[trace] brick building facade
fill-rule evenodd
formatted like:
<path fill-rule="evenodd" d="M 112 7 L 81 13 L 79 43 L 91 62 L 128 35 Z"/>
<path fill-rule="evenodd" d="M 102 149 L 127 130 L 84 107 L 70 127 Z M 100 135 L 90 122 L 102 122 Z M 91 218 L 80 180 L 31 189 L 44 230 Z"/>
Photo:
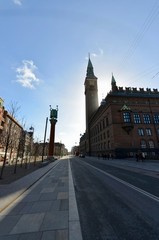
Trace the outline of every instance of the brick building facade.
<path fill-rule="evenodd" d="M 0 132 L 2 132 L 5 120 L 4 119 L 4 108 L 3 104 L 4 102 L 2 98 L 0 98 Z"/>
<path fill-rule="evenodd" d="M 159 93 L 157 89 L 152 90 L 148 88 L 147 89 L 139 88 L 140 89 L 128 87 L 125 88 L 117 86 L 114 76 L 112 76 L 111 83 L 111 91 L 107 95 L 98 108 L 92 114 L 89 120 L 88 128 L 85 134 L 81 137 L 80 142 L 80 151 L 84 152 L 90 155 L 107 155 L 112 156 L 116 158 L 131 157 L 136 155 L 136 153 L 153 158 L 157 158 L 159 155 Z"/>
<path fill-rule="evenodd" d="M 14 117 L 12 113 L 11 114 L 6 110 L 5 109 L 3 105 L 3 101 L 1 97 L 0 99 L 0 161 L 3 161 L 6 153 L 6 158 L 5 160 L 10 163 L 11 162 L 16 161 L 14 160 L 18 157 L 22 157 L 23 154 L 24 159 L 31 151 L 31 149 L 33 138 L 30 134 L 30 132 L 24 131 L 24 129 Z"/>

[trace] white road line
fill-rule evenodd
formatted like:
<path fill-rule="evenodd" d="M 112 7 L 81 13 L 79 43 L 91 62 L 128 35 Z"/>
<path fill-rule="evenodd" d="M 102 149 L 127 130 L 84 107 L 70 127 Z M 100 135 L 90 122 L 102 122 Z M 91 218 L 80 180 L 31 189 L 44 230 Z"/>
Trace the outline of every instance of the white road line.
<path fill-rule="evenodd" d="M 93 168 L 108 176 L 113 179 L 133 189 L 152 199 L 156 201 L 157 202 L 159 202 L 159 197 L 156 196 L 141 189 L 129 183 L 125 182 L 125 181 L 118 178 L 108 173 L 107 173 L 104 171 L 93 166 L 92 165 L 85 162 L 83 163 L 87 165 L 88 165 Z"/>
<path fill-rule="evenodd" d="M 79 216 L 77 205 L 75 193 L 73 181 L 71 168 L 70 165 L 70 160 L 68 157 L 69 178 L 69 240 L 75 240 L 73 239 L 79 240 L 83 240 L 82 235 Z"/>

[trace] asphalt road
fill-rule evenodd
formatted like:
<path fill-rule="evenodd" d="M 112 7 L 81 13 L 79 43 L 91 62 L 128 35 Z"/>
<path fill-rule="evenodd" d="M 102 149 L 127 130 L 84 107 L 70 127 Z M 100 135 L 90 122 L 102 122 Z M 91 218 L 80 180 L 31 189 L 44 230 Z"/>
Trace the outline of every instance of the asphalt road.
<path fill-rule="evenodd" d="M 95 161 L 90 161 L 85 158 L 84 160 L 76 157 L 76 158 L 71 159 L 71 165 L 79 214 L 83 236 L 83 240 L 118 240 L 116 239 L 125 240 L 159 240 L 159 184 L 159 179 L 141 173 L 115 167 Z"/>

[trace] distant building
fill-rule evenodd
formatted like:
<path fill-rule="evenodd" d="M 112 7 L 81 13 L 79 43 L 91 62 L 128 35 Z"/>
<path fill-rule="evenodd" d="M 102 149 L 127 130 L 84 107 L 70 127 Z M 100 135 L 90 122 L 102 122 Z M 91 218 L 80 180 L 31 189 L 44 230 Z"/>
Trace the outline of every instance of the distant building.
<path fill-rule="evenodd" d="M 3 108 L 2 112 L 3 114 L 2 118 L 1 116 L 2 122 L 1 120 L 0 138 L 0 157 L 3 159 L 5 153 L 6 147 L 6 145 L 8 145 L 7 154 L 7 159 L 10 160 L 16 158 L 17 154 L 17 152 L 20 140 L 21 134 L 23 130 L 22 126 L 18 123 L 16 119 L 11 115 Z"/>
<path fill-rule="evenodd" d="M 94 76 L 93 67 L 89 60 L 87 70 L 87 75 L 85 81 L 86 114 L 86 132 L 80 137 L 80 151 L 84 152 L 89 155 L 111 156 L 116 158 L 131 157 L 136 155 L 136 153 L 142 153 L 146 156 L 154 158 L 159 157 L 159 93 L 157 89 L 150 90 L 148 87 L 145 91 L 143 88 L 119 87 L 117 85 L 114 77 L 112 74 L 111 85 L 111 90 L 98 107 L 97 100 L 97 78 Z"/>
<path fill-rule="evenodd" d="M 48 157 L 49 148 L 49 144 L 47 141 L 45 144 L 42 142 L 33 142 L 34 138 L 34 128 L 30 127 L 29 131 L 24 130 L 22 126 L 19 123 L 4 107 L 4 102 L 2 98 L 0 98 L 0 161 L 4 161 L 5 151 L 7 154 L 7 159 L 6 159 L 8 163 L 13 163 L 16 158 L 20 158 L 24 162 L 31 159 L 34 155 L 35 158 L 39 156 L 42 156 L 46 158 Z M 57 156 L 63 156 L 68 154 L 68 150 L 66 149 L 64 144 L 60 142 L 60 143 L 56 142 L 58 143 L 54 143 L 54 155 Z M 53 114 L 57 114 L 54 110 Z M 57 117 L 57 115 L 54 116 Z"/>
<path fill-rule="evenodd" d="M 0 161 L 4 160 L 5 151 L 7 154 L 7 162 L 12 162 L 17 158 L 17 154 L 18 152 L 18 157 L 23 157 L 25 158 L 31 155 L 31 151 L 33 139 L 32 132 L 23 131 L 25 130 L 23 128 L 16 119 L 4 108 L 3 103 L 4 103 L 2 99 L 0 97 Z M 7 150 L 6 148 L 7 145 Z"/>
<path fill-rule="evenodd" d="M 72 147 L 71 152 L 72 155 L 79 156 L 79 151 L 80 153 L 79 146 L 80 145 L 76 145 Z"/>
<path fill-rule="evenodd" d="M 0 132 L 2 132 L 5 120 L 4 119 L 4 108 L 3 104 L 4 102 L 2 98 L 0 98 Z"/>
<path fill-rule="evenodd" d="M 42 142 L 35 142 L 34 145 L 34 149 L 36 149 L 36 153 L 38 156 L 42 156 L 42 155 L 46 158 L 47 158 L 49 149 L 49 144 L 47 141 L 45 144 Z M 59 157 L 60 157 L 64 156 L 68 154 L 68 150 L 66 149 L 64 144 L 60 142 L 55 142 L 54 145 L 54 156 Z"/>
<path fill-rule="evenodd" d="M 60 156 L 60 157 L 64 156 L 68 154 L 68 150 L 66 149 L 64 144 L 60 142 L 55 142 L 54 149 L 54 155 L 56 156 Z"/>

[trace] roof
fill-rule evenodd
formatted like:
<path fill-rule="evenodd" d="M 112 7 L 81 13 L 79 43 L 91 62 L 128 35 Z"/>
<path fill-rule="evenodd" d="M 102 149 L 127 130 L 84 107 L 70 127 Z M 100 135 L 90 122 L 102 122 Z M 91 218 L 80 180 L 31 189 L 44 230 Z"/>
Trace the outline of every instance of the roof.
<path fill-rule="evenodd" d="M 91 61 L 89 57 L 87 68 L 87 72 L 86 77 L 89 78 L 96 78 L 94 74 L 93 66 Z"/>

